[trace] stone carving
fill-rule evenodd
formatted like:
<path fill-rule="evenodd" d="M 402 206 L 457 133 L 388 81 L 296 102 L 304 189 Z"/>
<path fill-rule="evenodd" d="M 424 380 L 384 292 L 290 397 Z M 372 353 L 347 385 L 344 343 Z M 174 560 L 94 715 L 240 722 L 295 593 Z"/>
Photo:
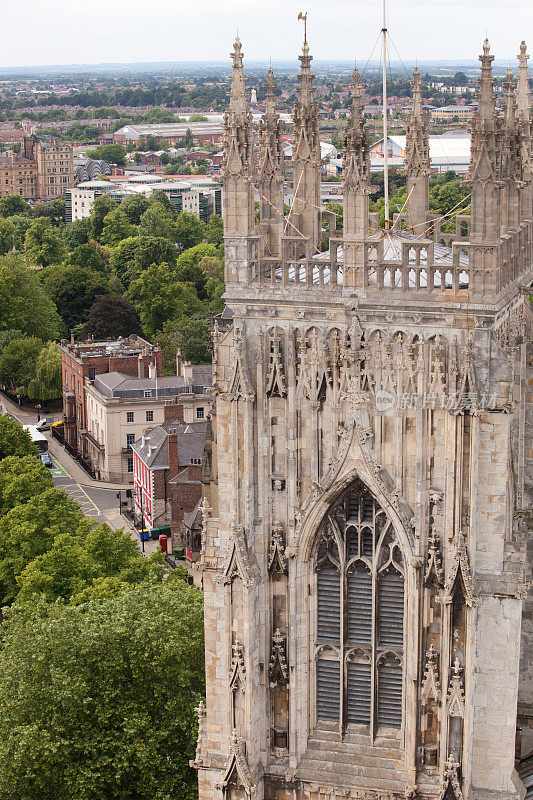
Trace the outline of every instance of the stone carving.
<path fill-rule="evenodd" d="M 443 787 L 441 792 L 439 795 L 438 800 L 451 800 L 448 790 L 450 787 L 453 794 L 454 800 L 464 800 L 464 796 L 460 784 L 458 776 L 459 765 L 452 753 L 450 755 L 445 765 Z"/>
<path fill-rule="evenodd" d="M 215 786 L 223 792 L 223 798 L 228 798 L 228 791 L 231 785 L 241 786 L 249 797 L 255 793 L 255 787 L 247 761 L 245 740 L 239 736 L 237 730 L 234 728 L 230 742 L 230 753 L 222 780 Z"/>
<path fill-rule="evenodd" d="M 241 330 L 235 330 L 234 337 L 234 362 L 232 376 L 229 382 L 228 393 L 228 399 L 233 400 L 238 400 L 253 401 L 256 397 L 250 380 L 246 361 L 246 357 Z"/>
<path fill-rule="evenodd" d="M 274 396 L 285 397 L 287 393 L 286 381 L 281 349 L 281 339 L 277 332 L 270 333 L 269 361 L 266 385 L 266 392 L 268 396 Z"/>
<path fill-rule="evenodd" d="M 472 578 L 469 561 L 466 542 L 463 534 L 460 530 L 454 536 L 450 544 L 450 553 L 447 559 L 447 564 L 448 576 L 445 583 L 444 590 L 444 603 L 451 603 L 453 598 L 453 590 L 455 583 L 458 578 L 462 579 L 465 601 L 469 606 L 473 605 L 475 601 Z"/>
<path fill-rule="evenodd" d="M 426 567 L 424 574 L 424 583 L 427 585 L 433 582 L 438 586 L 442 586 L 444 579 L 444 572 L 442 566 L 442 558 L 439 539 L 435 531 L 432 531 L 429 537 Z"/>
<path fill-rule="evenodd" d="M 273 635 L 272 646 L 269 668 L 270 687 L 273 688 L 278 685 L 288 683 L 288 668 L 286 660 L 286 637 L 282 636 L 278 627 Z"/>
<path fill-rule="evenodd" d="M 257 572 L 250 560 L 243 526 L 237 525 L 234 520 L 231 525 L 232 539 L 230 549 L 230 553 L 223 571 L 223 583 L 229 583 L 238 575 L 241 579 L 245 586 L 249 587 L 253 585 L 257 579 Z"/>
<path fill-rule="evenodd" d="M 230 668 L 230 686 L 234 691 L 239 685 L 244 693 L 246 690 L 246 669 L 244 659 L 244 651 L 242 645 L 237 638 L 235 642 L 232 646 L 232 658 Z"/>
<path fill-rule="evenodd" d="M 441 695 L 440 684 L 438 675 L 437 654 L 432 643 L 426 653 L 426 663 L 422 685 L 421 694 L 421 698 L 423 703 L 427 704 L 431 703 L 436 704 L 439 702 Z"/>
<path fill-rule="evenodd" d="M 279 520 L 275 520 L 272 527 L 271 539 L 268 560 L 268 569 L 271 574 L 279 573 L 283 574 L 287 574 L 288 570 L 287 560 L 285 552 L 285 543 L 283 533 L 283 528 Z"/>
<path fill-rule="evenodd" d="M 448 691 L 447 706 L 447 712 L 450 717 L 464 717 L 464 693 L 461 675 L 462 669 L 459 660 L 456 658 L 454 662 Z"/>
<path fill-rule="evenodd" d="M 198 730 L 197 743 L 195 755 L 195 759 L 190 761 L 190 767 L 197 768 L 203 764 L 205 752 L 204 754 L 207 732 L 206 708 L 203 700 L 200 700 L 198 707 L 195 708 L 198 718 Z"/>

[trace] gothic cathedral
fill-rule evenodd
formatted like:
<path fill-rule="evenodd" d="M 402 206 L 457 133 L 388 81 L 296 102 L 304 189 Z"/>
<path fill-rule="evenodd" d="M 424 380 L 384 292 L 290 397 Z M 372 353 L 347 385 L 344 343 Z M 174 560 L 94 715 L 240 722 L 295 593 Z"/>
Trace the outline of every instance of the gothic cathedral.
<path fill-rule="evenodd" d="M 283 206 L 284 152 L 272 70 L 268 72 L 265 107 L 256 143 L 246 99 L 241 43 L 235 40 L 230 103 L 225 119 L 224 192 L 226 307 L 214 329 L 214 377 L 216 398 L 209 463 L 210 484 L 203 508 L 203 547 L 198 576 L 205 594 L 207 701 L 200 705 L 196 760 L 200 800 L 520 800 L 525 794 L 514 759 L 533 750 L 533 635 L 531 582 L 532 414 L 533 367 L 531 293 L 533 278 L 533 177 L 532 122 L 526 49 L 521 47 L 517 81 L 509 69 L 503 109 L 496 109 L 489 44 L 483 46 L 477 111 L 471 128 L 471 212 L 456 215 L 454 232 L 428 209 L 429 131 L 416 69 L 406 148 L 407 203 L 385 232 L 369 211 L 370 157 L 357 70 L 353 78 L 351 112 L 343 142 L 343 229 L 336 232 L 334 216 L 320 208 L 321 164 L 317 106 L 308 43 L 303 46 L 294 119 L 292 166 L 295 195 L 289 215 Z M 324 229 L 329 233 L 329 250 L 320 247 Z"/>

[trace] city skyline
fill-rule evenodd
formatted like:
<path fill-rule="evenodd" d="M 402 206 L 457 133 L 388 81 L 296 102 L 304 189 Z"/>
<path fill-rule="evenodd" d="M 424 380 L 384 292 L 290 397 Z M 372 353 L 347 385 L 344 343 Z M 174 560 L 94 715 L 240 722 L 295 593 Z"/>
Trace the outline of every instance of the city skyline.
<path fill-rule="evenodd" d="M 381 25 L 381 0 L 358 6 L 342 1 L 332 6 L 308 0 L 304 8 L 299 0 L 271 0 L 260 4 L 234 0 L 221 4 L 208 0 L 199 7 L 162 0 L 152 24 L 140 25 L 147 12 L 138 0 L 109 4 L 96 0 L 88 7 L 78 1 L 67 4 L 61 0 L 46 8 L 31 0 L 24 21 L 25 29 L 24 46 L 19 38 L 5 35 L 2 44 L 1 68 L 26 66 L 141 62 L 228 61 L 232 42 L 238 29 L 247 60 L 295 58 L 300 48 L 303 31 L 297 17 L 299 10 L 308 11 L 308 37 L 315 60 L 356 60 L 363 63 L 379 55 L 379 32 Z M 388 25 L 392 42 L 390 54 L 392 60 L 401 60 L 474 59 L 486 34 L 497 59 L 507 59 L 513 65 L 519 43 L 533 23 L 533 12 L 526 0 L 518 0 L 509 14 L 509 6 L 500 0 L 470 0 L 466 5 L 457 0 L 449 0 L 445 12 L 436 0 L 410 0 L 401 4 L 396 0 L 388 3 Z M 3 12 L 4 32 L 15 29 L 21 24 L 17 7 L 6 7 Z M 95 31 L 88 38 L 86 31 Z"/>

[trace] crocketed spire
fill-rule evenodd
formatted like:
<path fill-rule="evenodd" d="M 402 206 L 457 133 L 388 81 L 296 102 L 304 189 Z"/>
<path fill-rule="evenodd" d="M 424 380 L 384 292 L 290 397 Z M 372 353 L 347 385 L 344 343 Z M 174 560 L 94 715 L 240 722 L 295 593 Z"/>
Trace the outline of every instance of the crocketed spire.
<path fill-rule="evenodd" d="M 483 54 L 478 57 L 481 62 L 481 76 L 478 81 L 480 87 L 478 112 L 477 113 L 479 119 L 490 121 L 494 117 L 495 107 L 494 91 L 493 90 L 494 81 L 492 71 L 492 63 L 495 57 L 490 54 L 490 47 L 488 39 L 485 39 L 483 46 Z"/>
<path fill-rule="evenodd" d="M 522 120 L 529 119 L 531 111 L 531 98 L 529 84 L 528 68 L 527 63 L 529 57 L 527 50 L 525 41 L 521 41 L 520 52 L 518 56 L 519 65 L 516 94 L 517 100 L 517 109 L 518 115 Z"/>
<path fill-rule="evenodd" d="M 350 186 L 368 187 L 370 175 L 370 160 L 368 143 L 364 128 L 364 117 L 361 99 L 360 77 L 357 68 L 353 71 L 351 114 L 345 130 L 343 156 L 343 167 L 344 185 L 347 190 Z"/>
<path fill-rule="evenodd" d="M 514 128 L 516 124 L 516 111 L 515 88 L 514 77 L 512 69 L 509 67 L 506 74 L 507 79 L 504 83 L 505 93 L 505 123 L 507 128 Z"/>
<path fill-rule="evenodd" d="M 314 97 L 315 91 L 313 83 L 314 77 L 311 72 L 312 57 L 309 53 L 309 47 L 306 38 L 303 44 L 302 53 L 299 57 L 301 68 L 298 77 L 299 83 L 294 113 L 293 158 L 293 178 L 295 190 L 293 209 L 294 224 L 303 236 L 310 239 L 314 247 L 318 247 L 321 239 L 320 216 L 320 173 L 321 159 L 319 133 L 318 107 Z"/>
<path fill-rule="evenodd" d="M 406 126 L 406 145 L 405 166 L 407 174 L 415 176 L 422 175 L 429 175 L 430 167 L 429 144 L 429 132 L 427 115 L 423 110 L 421 93 L 420 72 L 417 65 L 413 71 L 412 90 L 412 110 Z"/>
<path fill-rule="evenodd" d="M 266 175 L 270 177 L 274 175 L 281 175 L 283 158 L 283 146 L 279 116 L 276 112 L 275 105 L 275 86 L 273 70 L 269 69 L 267 75 L 265 99 L 265 109 L 264 114 L 259 124 L 259 150 L 258 165 L 260 178 Z"/>
<path fill-rule="evenodd" d="M 234 43 L 234 50 L 231 56 L 233 63 L 233 71 L 231 80 L 230 103 L 230 112 L 246 114 L 247 108 L 244 76 L 243 69 L 243 62 L 242 45 L 238 35 Z"/>

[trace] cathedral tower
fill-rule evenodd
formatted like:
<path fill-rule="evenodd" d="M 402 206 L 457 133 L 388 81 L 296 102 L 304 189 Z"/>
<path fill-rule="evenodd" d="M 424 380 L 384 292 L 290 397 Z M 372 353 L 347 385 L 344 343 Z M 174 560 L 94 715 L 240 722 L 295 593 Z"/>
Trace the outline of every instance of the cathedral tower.
<path fill-rule="evenodd" d="M 533 460 L 531 456 L 532 316 L 528 295 L 533 281 L 532 224 L 522 211 L 501 217 L 507 176 L 501 158 L 531 119 L 522 78 L 515 110 L 513 81 L 509 80 L 505 117 L 494 109 L 490 48 L 484 43 L 478 110 L 472 136 L 472 215 L 463 217 L 451 246 L 443 246 L 436 224 L 434 240 L 398 230 L 368 233 L 368 147 L 364 133 L 357 72 L 354 76 L 352 110 L 345 137 L 344 234 L 327 253 L 290 248 L 303 238 L 315 245 L 319 234 L 318 185 L 319 141 L 308 49 L 304 43 L 294 134 L 295 186 L 294 223 L 301 233 L 284 233 L 279 257 L 272 257 L 271 219 L 264 211 L 265 230 L 255 233 L 249 189 L 252 164 L 250 120 L 244 105 L 240 45 L 235 47 L 232 95 L 227 119 L 224 183 L 227 308 L 215 324 L 212 480 L 203 506 L 203 551 L 195 576 L 205 595 L 207 700 L 199 709 L 198 767 L 200 800 L 518 800 L 524 791 L 515 769 L 515 748 L 533 748 L 531 600 L 525 580 L 525 545 L 531 522 Z M 411 227 L 425 219 L 427 155 L 423 120 L 415 109 L 410 131 Z M 275 114 L 271 105 L 260 128 L 259 186 L 275 207 L 280 200 L 265 184 L 264 163 L 276 164 Z M 528 147 L 518 150 L 522 175 Z"/>

